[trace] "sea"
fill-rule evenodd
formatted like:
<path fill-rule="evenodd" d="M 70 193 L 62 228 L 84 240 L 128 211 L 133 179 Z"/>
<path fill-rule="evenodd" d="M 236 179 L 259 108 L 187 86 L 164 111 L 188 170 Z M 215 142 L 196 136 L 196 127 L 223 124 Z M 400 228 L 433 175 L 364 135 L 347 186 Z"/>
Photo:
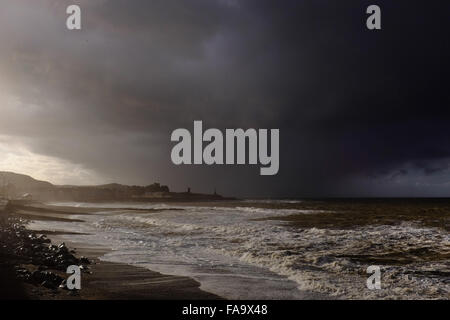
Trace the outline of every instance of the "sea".
<path fill-rule="evenodd" d="M 450 299 L 450 238 L 448 228 L 449 216 L 447 204 L 431 203 L 406 205 L 387 202 L 336 202 L 324 200 L 251 200 L 198 203 L 116 203 L 52 202 L 47 205 L 68 208 L 93 208 L 92 213 L 72 216 L 84 222 L 35 221 L 28 227 L 35 230 L 50 230 L 80 233 L 60 236 L 67 241 L 104 247 L 112 250 L 99 258 L 104 261 L 117 262 L 144 267 L 165 274 L 187 276 L 199 281 L 202 289 L 228 299 Z M 380 269 L 380 289 L 369 288 L 368 280 L 372 273 L 367 270 L 370 265 Z"/>

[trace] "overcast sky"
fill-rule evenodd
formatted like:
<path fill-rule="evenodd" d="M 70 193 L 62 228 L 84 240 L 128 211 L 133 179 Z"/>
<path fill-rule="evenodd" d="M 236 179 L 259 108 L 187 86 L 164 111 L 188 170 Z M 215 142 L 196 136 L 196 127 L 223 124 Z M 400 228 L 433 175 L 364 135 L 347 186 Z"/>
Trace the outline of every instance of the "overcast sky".
<path fill-rule="evenodd" d="M 115 181 L 128 184 L 149 184 L 157 180 L 175 190 L 183 190 L 189 185 L 193 191 L 211 192 L 215 186 L 221 194 L 240 196 L 450 196 L 450 172 L 449 25 L 450 1 L 426 1 L 226 0 L 88 0 L 84 1 L 18 0 L 0 0 L 0 169 L 24 173 L 59 184 L 95 184 Z M 259 176 L 259 166 L 174 166 L 170 159 L 170 133 L 177 128 L 192 128 L 193 120 L 202 120 L 204 127 L 229 128 L 280 128 L 280 172 L 274 177 Z M 66 6 L 78 3 L 82 10 L 82 31 L 66 30 Z M 369 31 L 365 26 L 367 6 L 375 3 L 382 9 L 382 31 Z"/>

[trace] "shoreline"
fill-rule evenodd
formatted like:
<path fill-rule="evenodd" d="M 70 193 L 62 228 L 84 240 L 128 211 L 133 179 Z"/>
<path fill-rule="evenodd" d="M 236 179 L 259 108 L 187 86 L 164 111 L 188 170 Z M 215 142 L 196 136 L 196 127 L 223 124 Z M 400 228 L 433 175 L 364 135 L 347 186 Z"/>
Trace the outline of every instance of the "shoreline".
<path fill-rule="evenodd" d="M 64 288 L 48 288 L 41 284 L 25 281 L 18 276 L 18 271 L 30 274 L 35 271 L 55 275 L 65 280 L 69 275 L 63 271 L 37 264 L 25 263 L 16 257 L 6 266 L 2 264 L 0 266 L 7 276 L 0 279 L 1 287 L 8 288 L 13 294 L 0 294 L 0 299 L 65 300 L 137 300 L 141 299 L 156 300 L 217 300 L 223 298 L 200 289 L 200 283 L 189 277 L 166 275 L 141 267 L 120 263 L 105 262 L 99 259 L 103 254 L 110 251 L 106 248 L 86 245 L 65 240 L 68 250 L 77 257 L 87 258 L 90 262 L 85 267 L 86 272 L 81 273 L 81 290 L 71 291 Z M 20 225 L 26 225 L 24 218 L 29 222 L 38 220 L 75 221 L 69 218 L 74 212 L 47 212 L 44 208 L 20 207 L 16 213 L 14 207 L 9 206 L 1 215 L 3 219 L 7 215 L 14 219 L 22 219 Z M 27 230 L 25 234 L 34 239 L 48 239 L 45 245 L 59 245 L 64 241 L 58 236 L 70 234 L 65 232 L 46 230 Z M 33 249 L 39 251 L 40 245 L 33 244 Z M 5 247 L 11 244 L 4 244 Z"/>
<path fill-rule="evenodd" d="M 110 251 L 110 249 L 97 246 L 90 246 L 61 239 L 57 236 L 68 234 L 63 232 L 48 236 L 53 242 L 58 243 L 65 241 L 69 248 L 76 250 L 77 254 L 88 258 L 92 263 L 89 265 L 88 274 L 82 274 L 81 289 L 79 292 L 79 298 L 89 300 L 162 300 L 213 300 L 224 299 L 218 296 L 200 289 L 200 283 L 191 278 L 179 276 L 167 275 L 145 268 L 122 263 L 117 263 L 100 260 L 101 256 Z"/>
<path fill-rule="evenodd" d="M 84 204 L 69 206 L 30 204 L 26 207 L 17 205 L 16 215 L 31 219 L 27 227 L 36 233 L 48 235 L 54 243 L 66 242 L 68 247 L 89 258 L 93 263 L 87 267 L 94 273 L 82 275 L 83 296 L 55 296 L 52 292 L 47 299 L 187 299 L 248 299 L 275 300 L 280 298 L 288 300 L 357 299 L 428 299 L 443 298 L 448 290 L 446 258 L 449 254 L 445 242 L 448 237 L 448 204 L 437 205 L 427 202 L 411 205 L 388 201 L 384 203 L 367 204 L 358 202 L 340 203 L 309 202 L 292 204 L 274 202 L 259 204 L 250 202 L 248 211 L 240 203 L 228 210 L 208 203 L 205 208 L 158 205 L 140 206 L 114 205 L 95 208 Z M 366 268 L 371 265 L 380 265 L 385 275 L 385 291 L 374 292 L 362 287 L 365 283 Z M 292 262 L 306 263 L 306 267 L 295 269 L 290 267 Z M 225 248 L 224 254 L 207 250 Z M 227 208 L 232 203 L 224 203 L 222 207 Z M 218 240 L 209 247 L 215 236 Z M 0 244 L 4 243 L 0 232 Z M 245 259 L 241 265 L 239 256 Z M 410 290 L 413 282 L 415 291 Z M 265 243 L 270 244 L 266 251 Z"/>
<path fill-rule="evenodd" d="M 33 203 L 28 206 L 18 206 L 20 209 L 19 213 L 23 216 L 25 209 L 26 217 L 33 217 L 29 228 L 38 233 L 47 234 L 55 243 L 66 242 L 70 248 L 76 248 L 77 252 L 103 265 L 107 262 L 117 264 L 121 263 L 140 270 L 121 270 L 121 272 L 129 272 L 136 273 L 144 270 L 155 273 L 157 277 L 162 275 L 179 279 L 181 287 L 195 287 L 199 290 L 195 293 L 188 292 L 189 299 L 196 300 L 221 299 L 254 299 L 271 300 L 275 299 L 302 300 L 329 300 L 330 296 L 320 293 L 299 289 L 297 282 L 285 275 L 278 274 L 266 268 L 258 266 L 250 266 L 254 270 L 249 272 L 258 272 L 258 278 L 263 272 L 262 282 L 258 281 L 251 275 L 243 280 L 240 273 L 231 273 L 223 277 L 224 271 L 219 270 L 219 275 L 209 276 L 192 274 L 192 272 L 168 271 L 171 269 L 161 268 L 158 264 L 154 270 L 152 265 L 137 264 L 129 264 L 125 261 L 113 259 L 105 259 L 99 258 L 112 251 L 107 248 L 93 247 L 98 252 L 94 255 L 90 252 L 92 247 L 88 241 L 96 231 L 84 231 L 87 237 L 79 236 L 84 234 L 77 232 L 76 221 L 81 220 L 85 222 L 90 220 L 86 215 L 104 213 L 105 208 L 100 208 L 87 206 L 67 207 L 62 204 L 53 204 L 49 205 Z M 159 213 L 166 210 L 184 210 L 186 209 L 171 208 L 139 209 L 120 206 L 116 208 L 108 208 L 108 215 L 115 215 L 114 211 L 122 212 L 124 208 L 138 214 L 142 211 L 146 213 L 151 212 Z M 173 297 L 173 295 L 161 297 L 153 293 L 146 298 L 136 297 L 135 293 L 125 293 L 132 299 L 186 299 L 184 295 Z M 45 222 L 50 220 L 58 222 L 63 222 L 65 226 L 50 226 Z M 197 206 L 209 205 L 219 206 L 217 202 L 193 203 Z M 250 286 L 255 289 L 257 293 L 250 294 L 243 289 Z M 235 207 L 229 202 L 223 202 L 219 207 Z M 108 243 L 94 241 L 95 244 L 108 246 Z M 67 224 L 68 220 L 74 222 L 73 226 Z M 265 293 L 265 288 L 270 288 L 270 293 Z M 69 234 L 76 236 L 68 240 Z M 230 277 L 230 281 L 222 280 Z M 189 278 L 191 282 L 183 281 Z M 173 289 L 179 291 L 176 285 Z M 132 273 L 128 277 L 134 278 Z M 99 272 L 111 272 L 109 270 Z"/>

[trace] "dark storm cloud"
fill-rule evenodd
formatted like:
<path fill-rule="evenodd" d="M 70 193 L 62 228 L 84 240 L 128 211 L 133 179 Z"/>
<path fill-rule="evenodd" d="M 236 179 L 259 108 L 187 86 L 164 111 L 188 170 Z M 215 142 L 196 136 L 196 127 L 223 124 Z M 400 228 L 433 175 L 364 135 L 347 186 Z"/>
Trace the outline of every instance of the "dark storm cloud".
<path fill-rule="evenodd" d="M 411 191 L 410 186 L 427 175 L 432 186 L 425 190 L 438 190 L 447 177 L 450 148 L 448 77 L 449 72 L 448 3 L 440 0 L 425 4 L 418 1 L 376 1 L 382 8 L 382 31 L 370 32 L 365 27 L 365 9 L 373 2 L 365 1 L 171 1 L 78 1 L 83 11 L 83 31 L 72 32 L 65 29 L 65 7 L 73 1 L 10 1 L 0 14 L 0 70 L 5 77 L 0 83 L 3 93 L 12 97 L 13 104 L 3 107 L 0 134 L 16 137 L 35 152 L 79 163 L 114 180 L 129 183 L 147 183 L 157 179 L 179 189 L 189 185 L 198 190 L 208 191 L 215 187 L 229 194 L 253 194 L 303 196 L 387 193 L 403 195 Z M 191 128 L 193 120 L 203 120 L 206 127 L 230 128 L 241 127 L 281 128 L 280 171 L 276 177 L 259 177 L 257 168 L 239 167 L 177 167 L 170 164 L 170 132 L 179 127 Z M 401 179 L 402 185 L 385 182 Z"/>

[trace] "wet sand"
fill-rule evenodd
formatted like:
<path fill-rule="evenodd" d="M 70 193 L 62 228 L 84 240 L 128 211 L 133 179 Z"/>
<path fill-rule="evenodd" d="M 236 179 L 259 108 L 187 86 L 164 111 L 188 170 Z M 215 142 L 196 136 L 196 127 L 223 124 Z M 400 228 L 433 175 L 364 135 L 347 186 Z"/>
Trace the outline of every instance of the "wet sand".
<path fill-rule="evenodd" d="M 91 262 L 89 269 L 90 274 L 84 273 L 82 275 L 81 291 L 75 296 L 67 295 L 72 298 L 92 300 L 131 299 L 138 300 L 142 299 L 161 300 L 173 300 L 220 299 L 222 298 L 199 289 L 200 283 L 188 277 L 179 277 L 170 275 L 166 275 L 143 268 L 119 263 L 114 263 L 102 261 L 97 258 L 109 251 L 108 249 L 99 247 L 85 245 L 81 246 L 77 243 L 68 242 L 64 240 L 68 247 L 76 250 L 78 256 L 86 256 Z M 49 238 L 56 243 L 61 243 L 63 240 L 56 235 L 50 235 Z M 58 296 L 56 299 L 64 297 Z"/>

